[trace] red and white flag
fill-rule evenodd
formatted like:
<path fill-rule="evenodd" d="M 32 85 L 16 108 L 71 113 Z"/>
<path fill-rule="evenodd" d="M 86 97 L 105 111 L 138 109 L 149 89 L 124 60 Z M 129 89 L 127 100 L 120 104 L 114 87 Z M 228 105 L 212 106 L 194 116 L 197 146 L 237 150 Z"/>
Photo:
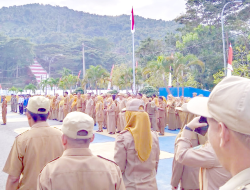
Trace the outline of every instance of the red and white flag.
<path fill-rule="evenodd" d="M 80 70 L 78 75 L 78 79 L 79 79 L 81 72 L 81 70 Z"/>
<path fill-rule="evenodd" d="M 228 54 L 228 63 L 227 72 L 227 76 L 231 76 L 231 74 L 233 70 L 232 64 L 233 58 L 233 50 L 231 44 L 231 42 L 229 47 Z"/>
<path fill-rule="evenodd" d="M 131 32 L 134 33 L 135 31 L 135 26 L 134 17 L 133 8 L 132 8 L 130 20 L 131 20 Z"/>
<path fill-rule="evenodd" d="M 230 43 L 228 55 L 228 70 L 229 68 L 232 72 L 233 70 L 232 64 L 233 58 L 233 50 L 231 44 L 232 43 Z"/>

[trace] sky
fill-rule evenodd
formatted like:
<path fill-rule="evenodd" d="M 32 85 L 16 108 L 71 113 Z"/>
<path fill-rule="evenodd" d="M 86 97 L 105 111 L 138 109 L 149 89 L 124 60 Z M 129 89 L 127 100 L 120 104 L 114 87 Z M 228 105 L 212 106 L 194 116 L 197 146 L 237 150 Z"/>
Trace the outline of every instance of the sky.
<path fill-rule="evenodd" d="M 172 20 L 184 13 L 185 13 L 185 4 L 186 0 L 0 0 L 0 7 L 7 7 L 15 5 L 22 5 L 34 3 L 46 4 L 62 6 L 66 6 L 71 9 L 82 11 L 94 14 L 103 15 L 111 15 L 113 16 L 125 14 L 130 15 L 132 6 L 134 7 L 134 14 L 147 18 L 167 20 Z"/>

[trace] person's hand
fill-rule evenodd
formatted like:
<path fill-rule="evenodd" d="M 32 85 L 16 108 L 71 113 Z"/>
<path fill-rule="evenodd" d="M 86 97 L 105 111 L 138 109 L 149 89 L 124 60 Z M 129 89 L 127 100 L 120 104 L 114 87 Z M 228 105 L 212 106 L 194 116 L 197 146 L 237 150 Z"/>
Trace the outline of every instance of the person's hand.
<path fill-rule="evenodd" d="M 195 117 L 194 119 L 187 124 L 187 126 L 193 130 L 197 129 L 195 128 L 203 127 L 207 126 L 207 123 L 199 123 L 199 121 L 200 117 Z"/>
<path fill-rule="evenodd" d="M 176 190 L 177 188 L 178 187 L 173 187 L 172 185 L 172 190 Z"/>

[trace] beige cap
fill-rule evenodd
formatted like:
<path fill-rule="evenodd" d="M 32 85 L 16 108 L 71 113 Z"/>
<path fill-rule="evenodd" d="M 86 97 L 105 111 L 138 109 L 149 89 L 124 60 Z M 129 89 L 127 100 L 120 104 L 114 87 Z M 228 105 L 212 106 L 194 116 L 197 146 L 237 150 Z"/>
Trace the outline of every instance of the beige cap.
<path fill-rule="evenodd" d="M 77 111 L 67 114 L 67 115 L 63 121 L 62 129 L 61 129 L 63 133 L 64 134 L 69 137 L 73 139 L 87 139 L 92 138 L 93 134 L 94 125 L 94 121 L 93 118 L 88 115 L 81 112 L 75 112 Z M 88 133 L 84 136 L 77 133 L 80 131 L 81 131 L 84 130 Z"/>
<path fill-rule="evenodd" d="M 195 114 L 210 118 L 214 118 L 216 121 L 224 123 L 227 127 L 234 131 L 245 134 L 250 135 L 250 126 L 249 122 L 250 116 L 250 79 L 234 76 L 231 77 L 227 77 L 217 84 L 211 93 L 209 98 L 203 97 L 196 97 L 190 100 L 187 106 L 188 111 Z"/>
<path fill-rule="evenodd" d="M 128 101 L 126 105 L 126 111 L 143 111 L 145 110 L 141 110 L 140 107 L 143 106 L 144 108 L 144 101 L 140 99 L 132 99 Z"/>
<path fill-rule="evenodd" d="M 35 96 L 30 98 L 29 97 L 28 106 L 27 104 L 27 109 L 31 112 L 37 114 L 47 114 L 49 112 L 50 108 L 50 101 L 49 99 L 42 96 Z"/>
<path fill-rule="evenodd" d="M 187 112 L 188 112 L 187 107 L 187 103 L 185 103 L 180 107 L 176 107 L 175 109 L 180 111 Z"/>

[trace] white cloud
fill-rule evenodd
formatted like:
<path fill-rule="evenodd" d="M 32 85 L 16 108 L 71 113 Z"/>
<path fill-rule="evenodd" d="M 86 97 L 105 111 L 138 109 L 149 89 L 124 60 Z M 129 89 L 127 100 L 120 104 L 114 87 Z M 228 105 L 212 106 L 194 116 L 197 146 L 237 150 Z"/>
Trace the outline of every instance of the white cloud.
<path fill-rule="evenodd" d="M 16 5 L 21 5 L 33 3 L 52 4 L 50 5 L 66 6 L 71 9 L 102 15 L 112 15 L 112 16 L 124 14 L 130 14 L 132 6 L 134 7 L 134 11 L 135 15 L 142 16 L 146 18 L 158 19 L 167 20 L 171 20 L 175 18 L 181 14 L 185 12 L 185 0 L 174 0 L 176 1 L 170 0 L 7 0 L 0 0 L 0 7 L 7 6 L 5 7 Z"/>

